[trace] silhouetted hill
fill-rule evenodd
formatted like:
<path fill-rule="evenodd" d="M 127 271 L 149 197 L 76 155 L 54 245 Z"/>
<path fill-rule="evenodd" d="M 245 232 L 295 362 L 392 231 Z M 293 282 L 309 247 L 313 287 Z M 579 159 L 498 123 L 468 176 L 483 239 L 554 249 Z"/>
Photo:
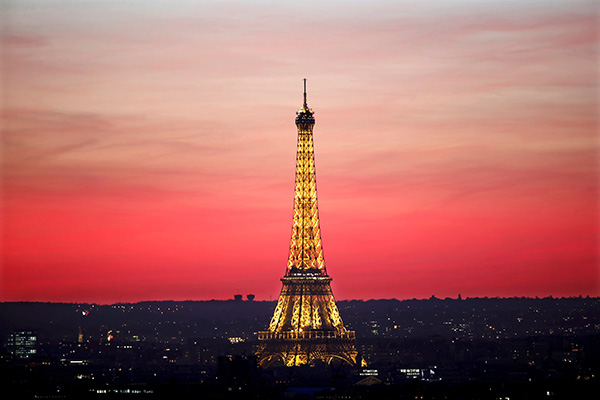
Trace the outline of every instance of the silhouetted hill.
<path fill-rule="evenodd" d="M 487 298 L 407 300 L 363 300 L 337 301 L 345 325 L 357 332 L 357 337 L 420 337 L 434 335 L 449 337 L 505 337 L 547 335 L 576 335 L 596 333 L 600 330 L 600 299 L 595 297 L 549 298 Z M 28 329 L 37 331 L 41 340 L 75 340 L 81 330 L 88 339 L 99 338 L 112 329 L 114 337 L 129 338 L 134 336 L 148 340 L 164 340 L 175 336 L 184 337 L 223 338 L 237 336 L 251 340 L 256 332 L 267 327 L 276 303 L 272 301 L 154 301 L 105 305 L 78 303 L 0 302 L 0 339 L 4 340 L 11 331 Z"/>

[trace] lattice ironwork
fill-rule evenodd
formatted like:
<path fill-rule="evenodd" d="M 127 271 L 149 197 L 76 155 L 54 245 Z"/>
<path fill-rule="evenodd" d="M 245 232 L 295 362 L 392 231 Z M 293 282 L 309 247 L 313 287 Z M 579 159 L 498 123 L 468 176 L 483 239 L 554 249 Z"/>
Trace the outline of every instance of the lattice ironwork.
<path fill-rule="evenodd" d="M 345 328 L 341 318 L 330 286 L 331 278 L 327 275 L 322 246 L 318 209 L 313 137 L 314 113 L 307 105 L 305 78 L 304 83 L 304 106 L 297 112 L 296 123 L 298 131 L 293 222 L 290 248 L 286 272 L 282 279 L 282 290 L 267 332 L 259 332 L 259 347 L 257 354 L 260 365 L 265 366 L 277 360 L 288 366 L 311 364 L 318 360 L 329 362 L 336 359 L 355 365 L 357 353 L 353 331 L 349 331 Z"/>

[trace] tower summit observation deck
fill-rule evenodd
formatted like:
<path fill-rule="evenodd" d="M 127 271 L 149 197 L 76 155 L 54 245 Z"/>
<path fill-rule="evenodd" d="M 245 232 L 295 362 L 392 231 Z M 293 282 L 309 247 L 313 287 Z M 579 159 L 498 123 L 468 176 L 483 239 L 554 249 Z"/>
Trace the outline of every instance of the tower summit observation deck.
<path fill-rule="evenodd" d="M 281 279 L 282 289 L 272 318 L 267 331 L 259 332 L 259 346 L 257 353 L 259 364 L 265 366 L 279 362 L 287 366 L 296 366 L 304 364 L 313 364 L 318 360 L 329 363 L 336 359 L 354 365 L 357 357 L 354 332 L 345 328 L 338 310 L 330 285 L 331 279 L 327 274 L 323 253 L 318 209 L 313 137 L 314 113 L 307 105 L 306 80 L 304 78 L 304 100 L 302 108 L 298 111 L 295 122 L 298 130 L 293 221 L 290 249 L 285 276 Z"/>

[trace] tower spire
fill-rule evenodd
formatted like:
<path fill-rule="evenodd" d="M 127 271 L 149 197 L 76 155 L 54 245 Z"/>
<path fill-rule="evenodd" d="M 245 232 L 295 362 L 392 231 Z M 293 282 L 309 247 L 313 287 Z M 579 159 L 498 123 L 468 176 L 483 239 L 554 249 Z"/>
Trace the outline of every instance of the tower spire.
<path fill-rule="evenodd" d="M 308 107 L 307 102 L 307 97 L 306 84 L 307 80 L 305 77 L 304 80 L 303 105 L 297 113 L 296 122 L 297 127 L 303 132 L 308 134 L 309 132 L 312 136 L 312 129 L 315 123 L 314 116 L 314 112 Z"/>
<path fill-rule="evenodd" d="M 308 79 L 304 78 L 304 97 L 303 108 L 306 109 L 308 108 L 307 103 L 307 99 L 306 84 L 307 80 Z"/>

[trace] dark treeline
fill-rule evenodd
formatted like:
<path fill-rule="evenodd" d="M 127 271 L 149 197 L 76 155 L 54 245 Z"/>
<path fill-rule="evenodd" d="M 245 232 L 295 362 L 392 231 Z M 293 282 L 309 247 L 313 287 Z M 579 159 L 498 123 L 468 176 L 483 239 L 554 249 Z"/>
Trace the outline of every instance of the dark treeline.
<path fill-rule="evenodd" d="M 543 298 L 493 298 L 439 299 L 433 298 L 425 300 L 361 300 L 337 301 L 343 319 L 348 328 L 356 331 L 358 337 L 418 337 L 434 335 L 449 337 L 503 337 L 549 335 L 578 335 L 596 333 L 600 331 L 600 297 Z M 103 305 L 84 303 L 0 302 L 0 339 L 5 339 L 13 330 L 36 330 L 41 340 L 74 340 L 82 331 L 87 339 L 97 340 L 111 329 L 115 337 L 127 338 L 134 336 L 148 340 L 161 340 L 174 337 L 224 337 L 239 336 L 250 340 L 259 331 L 267 327 L 276 303 L 275 301 L 260 301 L 213 300 L 209 301 L 151 301 Z"/>

